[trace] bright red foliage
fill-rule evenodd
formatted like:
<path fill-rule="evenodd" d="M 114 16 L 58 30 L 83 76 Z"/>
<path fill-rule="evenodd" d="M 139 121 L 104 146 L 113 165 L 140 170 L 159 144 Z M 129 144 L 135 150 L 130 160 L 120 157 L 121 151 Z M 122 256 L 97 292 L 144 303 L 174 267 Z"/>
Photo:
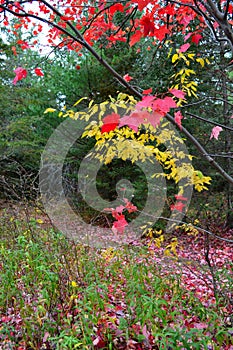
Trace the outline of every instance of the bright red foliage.
<path fill-rule="evenodd" d="M 21 67 L 19 67 L 15 69 L 14 72 L 16 75 L 13 81 L 13 83 L 15 86 L 17 82 L 27 77 L 27 70 Z"/>
<path fill-rule="evenodd" d="M 113 130 L 119 125 L 120 117 L 118 114 L 114 113 L 113 113 L 103 118 L 103 123 L 104 123 L 102 127 L 101 128 L 101 133 L 108 132 L 112 131 Z"/>

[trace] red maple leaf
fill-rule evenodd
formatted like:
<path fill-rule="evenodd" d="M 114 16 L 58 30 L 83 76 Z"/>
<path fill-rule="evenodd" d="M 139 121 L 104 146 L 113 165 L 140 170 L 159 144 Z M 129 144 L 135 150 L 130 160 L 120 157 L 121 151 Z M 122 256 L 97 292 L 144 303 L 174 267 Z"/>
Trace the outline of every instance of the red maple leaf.
<path fill-rule="evenodd" d="M 17 51 L 15 46 L 12 46 L 11 49 L 14 55 L 17 56 Z"/>
<path fill-rule="evenodd" d="M 125 204 L 125 210 L 126 208 L 129 213 L 130 213 L 134 212 L 138 210 L 136 206 L 131 203 L 127 198 L 124 198 Z"/>
<path fill-rule="evenodd" d="M 153 34 L 155 29 L 154 23 L 149 16 L 143 16 L 140 22 L 142 25 L 144 29 L 144 37 L 145 37 L 151 33 Z"/>
<path fill-rule="evenodd" d="M 124 7 L 121 3 L 118 3 L 114 4 L 114 5 L 110 7 L 109 11 L 112 16 L 116 11 L 122 12 L 124 11 Z"/>
<path fill-rule="evenodd" d="M 16 75 L 13 81 L 13 83 L 15 86 L 17 82 L 27 77 L 27 70 L 21 67 L 17 67 L 14 71 L 14 72 Z"/>
<path fill-rule="evenodd" d="M 191 41 L 197 45 L 198 45 L 200 40 L 202 39 L 202 35 L 198 34 L 194 34 L 191 39 Z"/>
<path fill-rule="evenodd" d="M 138 3 L 138 7 L 139 11 L 142 11 L 150 2 L 150 0 L 137 0 L 134 2 Z"/>
<path fill-rule="evenodd" d="M 109 131 L 113 130 L 119 125 L 120 117 L 118 114 L 114 113 L 113 113 L 103 118 L 103 123 L 104 123 L 102 127 L 101 128 L 101 133 L 107 132 L 111 132 Z"/>
<path fill-rule="evenodd" d="M 167 33 L 168 35 L 169 31 L 170 30 L 166 27 L 168 26 L 163 25 L 165 26 L 159 26 L 161 27 L 157 29 L 156 27 L 153 32 L 153 33 L 159 41 L 163 41 Z"/>
<path fill-rule="evenodd" d="M 163 7 L 158 10 L 158 14 L 161 15 L 167 14 L 171 16 L 174 16 L 176 14 L 176 10 L 173 4 L 170 4 L 170 5 Z"/>
<path fill-rule="evenodd" d="M 185 97 L 186 93 L 184 91 L 175 89 L 169 89 L 170 94 L 171 93 L 176 97 L 180 99 L 185 99 Z"/>
<path fill-rule="evenodd" d="M 131 81 L 133 78 L 128 74 L 127 74 L 123 76 L 124 80 L 127 82 Z"/>
<path fill-rule="evenodd" d="M 148 95 L 152 93 L 152 88 L 148 88 L 150 89 L 143 90 L 143 95 Z"/>
<path fill-rule="evenodd" d="M 35 68 L 34 72 L 35 72 L 36 75 L 40 76 L 44 76 L 44 74 L 41 70 L 40 68 Z"/>

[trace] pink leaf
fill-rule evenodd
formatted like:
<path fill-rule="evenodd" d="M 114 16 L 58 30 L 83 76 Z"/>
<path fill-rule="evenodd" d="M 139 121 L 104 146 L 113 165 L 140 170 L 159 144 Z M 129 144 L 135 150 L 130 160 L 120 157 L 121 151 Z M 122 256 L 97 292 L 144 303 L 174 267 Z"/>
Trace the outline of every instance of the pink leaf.
<path fill-rule="evenodd" d="M 219 133 L 223 130 L 222 127 L 217 126 L 213 128 L 211 134 L 210 139 L 215 138 L 217 140 L 218 140 L 219 134 Z"/>
<path fill-rule="evenodd" d="M 180 111 L 176 112 L 175 111 L 175 115 L 174 119 L 176 123 L 179 127 L 181 130 L 182 128 L 181 121 L 183 117 Z"/>
<path fill-rule="evenodd" d="M 122 213 L 125 208 L 125 206 L 121 205 L 117 207 L 116 208 L 115 210 L 119 213 Z"/>
<path fill-rule="evenodd" d="M 176 200 L 188 201 L 187 200 L 187 198 L 182 196 L 183 195 L 175 195 Z"/>
<path fill-rule="evenodd" d="M 139 108 L 143 108 L 152 107 L 152 105 L 156 97 L 154 96 L 146 96 L 142 98 L 142 101 L 138 102 L 136 106 L 136 108 L 139 107 Z"/>
<path fill-rule="evenodd" d="M 193 33 L 189 33 L 184 37 L 184 41 L 187 41 L 190 37 L 192 34 Z"/>
<path fill-rule="evenodd" d="M 185 99 L 185 97 L 186 93 L 184 91 L 175 89 L 169 89 L 170 94 L 171 93 L 176 97 L 181 99 Z"/>
<path fill-rule="evenodd" d="M 13 83 L 15 86 L 17 82 L 27 77 L 27 70 L 21 67 L 17 67 L 14 71 L 14 72 L 16 75 L 13 81 Z"/>
<path fill-rule="evenodd" d="M 112 228 L 113 232 L 115 232 L 122 233 L 123 235 L 125 227 L 129 224 L 128 223 L 125 219 L 124 215 L 121 215 L 118 220 L 113 223 L 113 227 Z"/>
<path fill-rule="evenodd" d="M 40 76 L 44 76 L 44 74 L 41 70 L 40 68 L 35 68 L 34 72 L 35 72 L 36 75 Z"/>
<path fill-rule="evenodd" d="M 171 205 L 170 208 L 172 211 L 175 210 L 182 212 L 184 207 L 185 207 L 185 204 L 181 202 L 177 202 L 177 203 Z"/>
<path fill-rule="evenodd" d="M 166 96 L 164 99 L 156 99 L 152 108 L 154 109 L 152 110 L 161 111 L 164 115 L 167 114 L 170 110 L 172 108 L 176 108 L 177 106 L 177 105 L 173 98 L 171 97 Z"/>
<path fill-rule="evenodd" d="M 121 118 L 120 121 L 119 128 L 126 125 L 130 128 L 136 132 L 138 131 L 138 128 L 140 124 L 142 124 L 143 121 L 141 119 L 140 121 L 137 114 L 133 113 L 128 116 L 127 115 Z"/>
<path fill-rule="evenodd" d="M 208 324 L 203 322 L 194 322 L 193 325 L 196 329 L 204 329 L 208 327 Z"/>
<path fill-rule="evenodd" d="M 125 74 L 127 75 L 123 75 L 125 76 L 123 77 L 126 82 L 128 82 L 132 80 L 133 79 L 129 74 Z"/>
<path fill-rule="evenodd" d="M 189 43 L 182 45 L 179 50 L 180 53 L 184 53 L 185 52 L 189 49 L 190 45 Z"/>
<path fill-rule="evenodd" d="M 129 116 L 124 116 L 120 121 L 119 127 L 126 125 L 136 132 L 138 131 L 138 127 L 142 124 L 146 124 L 150 123 L 151 125 L 155 127 L 159 124 L 161 119 L 161 118 L 165 115 L 160 112 L 155 111 L 150 113 L 144 110 L 133 111 Z"/>
<path fill-rule="evenodd" d="M 46 343 L 47 340 L 50 336 L 49 332 L 46 331 L 43 338 L 43 343 Z"/>

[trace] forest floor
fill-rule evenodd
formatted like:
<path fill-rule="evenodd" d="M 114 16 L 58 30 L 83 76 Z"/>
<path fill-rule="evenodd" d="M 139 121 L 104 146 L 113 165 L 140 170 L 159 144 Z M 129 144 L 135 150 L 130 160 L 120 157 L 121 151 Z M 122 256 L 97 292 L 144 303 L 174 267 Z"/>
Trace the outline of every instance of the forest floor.
<path fill-rule="evenodd" d="M 211 235 L 191 228 L 178 228 L 172 237 L 165 237 L 163 241 L 152 235 L 115 248 L 97 249 L 84 246 L 67 238 L 51 226 L 47 217 L 39 209 L 31 210 L 13 205 L 1 210 L 0 233 L 0 350 L 59 349 L 134 349 L 138 350 L 149 349 L 218 349 L 233 350 L 233 230 L 224 229 L 216 223 L 212 224 Z"/>

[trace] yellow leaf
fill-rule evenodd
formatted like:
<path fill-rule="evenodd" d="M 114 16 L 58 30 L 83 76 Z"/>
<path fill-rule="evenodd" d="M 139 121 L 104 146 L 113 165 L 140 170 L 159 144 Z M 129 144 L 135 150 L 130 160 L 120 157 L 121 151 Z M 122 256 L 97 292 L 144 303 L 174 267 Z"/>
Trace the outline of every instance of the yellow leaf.
<path fill-rule="evenodd" d="M 82 100 L 87 99 L 88 99 L 88 97 L 84 97 L 80 99 L 72 106 L 75 106 L 79 104 Z"/>
<path fill-rule="evenodd" d="M 200 63 L 201 66 L 204 67 L 205 63 L 204 59 L 200 58 L 198 58 L 195 60 L 199 63 Z"/>
<path fill-rule="evenodd" d="M 187 55 L 189 56 L 188 57 L 193 60 L 194 60 L 194 58 L 195 54 L 191 53 Z"/>
<path fill-rule="evenodd" d="M 179 59 L 179 55 L 177 53 L 173 55 L 172 58 L 172 63 L 174 63 Z"/>
<path fill-rule="evenodd" d="M 77 287 L 77 283 L 75 281 L 71 281 L 71 286 L 73 287 Z"/>
<path fill-rule="evenodd" d="M 56 109 L 52 108 L 47 108 L 44 112 L 44 114 L 48 113 L 52 113 L 56 111 Z"/>

